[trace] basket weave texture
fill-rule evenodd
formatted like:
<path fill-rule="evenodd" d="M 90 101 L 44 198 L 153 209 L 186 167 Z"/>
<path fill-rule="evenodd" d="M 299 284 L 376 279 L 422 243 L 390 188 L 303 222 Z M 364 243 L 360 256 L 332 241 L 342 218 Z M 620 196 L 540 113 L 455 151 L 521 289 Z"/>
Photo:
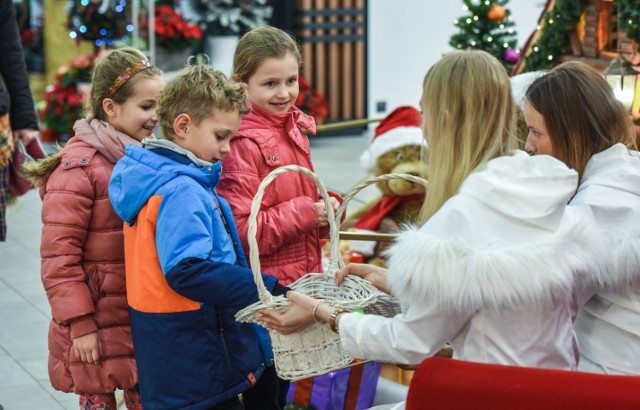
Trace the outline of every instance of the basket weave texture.
<path fill-rule="evenodd" d="M 428 180 L 411 174 L 391 173 L 368 178 L 355 185 L 345 196 L 343 202 L 336 213 L 336 221 L 341 221 L 342 217 L 346 210 L 349 203 L 358 193 L 364 189 L 381 181 L 396 179 L 402 179 L 415 184 L 423 185 L 426 189 L 428 186 Z M 391 296 L 382 292 L 375 302 L 365 307 L 364 310 L 366 314 L 372 314 L 387 317 L 393 317 L 401 312 L 401 306 L 398 300 Z"/>
<path fill-rule="evenodd" d="M 259 309 L 272 309 L 282 312 L 287 310 L 291 302 L 283 296 L 273 296 L 267 290 L 262 280 L 257 239 L 257 219 L 265 189 L 278 175 L 288 172 L 299 172 L 311 178 L 318 188 L 319 192 L 325 202 L 329 222 L 330 258 L 326 273 L 309 273 L 289 285 L 293 290 L 318 299 L 322 299 L 336 307 L 348 310 L 364 309 L 368 312 L 392 316 L 399 312 L 399 306 L 394 299 L 379 291 L 368 282 L 356 276 L 348 275 L 338 287 L 335 282 L 335 272 L 344 265 L 339 248 L 339 235 L 338 226 L 347 204 L 357 191 L 346 197 L 339 210 L 334 214 L 327 191 L 320 179 L 309 169 L 295 165 L 289 165 L 275 169 L 262 181 L 252 202 L 248 229 L 249 259 L 259 297 L 259 301 L 238 312 L 235 319 L 241 322 L 261 323 L 256 320 Z M 326 324 L 317 323 L 298 333 L 285 335 L 273 330 L 269 330 L 273 349 L 276 371 L 280 378 L 293 381 L 328 373 L 348 366 L 353 360 L 342 350 L 339 335 L 330 330 Z M 358 190 L 381 179 L 377 176 Z"/>
<path fill-rule="evenodd" d="M 339 251 L 337 219 L 330 204 L 330 198 L 324 185 L 314 173 L 306 168 L 294 165 L 288 165 L 274 170 L 262 181 L 252 202 L 248 228 L 249 258 L 260 301 L 251 305 L 237 313 L 236 321 L 258 323 L 256 317 L 259 310 L 269 308 L 284 312 L 289 306 L 291 301 L 282 296 L 273 297 L 267 290 L 261 276 L 259 253 L 256 236 L 257 232 L 257 217 L 265 189 L 278 175 L 288 172 L 299 172 L 311 178 L 316 185 L 326 205 L 330 230 L 330 249 L 331 259 L 326 273 L 309 273 L 289 285 L 293 290 L 319 299 L 323 299 L 337 307 L 352 310 L 363 308 L 374 302 L 381 293 L 367 281 L 351 275 L 339 286 L 335 284 L 335 273 L 339 267 L 344 265 Z M 281 378 L 289 380 L 297 380 L 322 374 L 345 367 L 353 360 L 343 352 L 339 337 L 325 325 L 317 323 L 301 332 L 288 335 L 269 330 L 273 349 L 276 371 Z"/>

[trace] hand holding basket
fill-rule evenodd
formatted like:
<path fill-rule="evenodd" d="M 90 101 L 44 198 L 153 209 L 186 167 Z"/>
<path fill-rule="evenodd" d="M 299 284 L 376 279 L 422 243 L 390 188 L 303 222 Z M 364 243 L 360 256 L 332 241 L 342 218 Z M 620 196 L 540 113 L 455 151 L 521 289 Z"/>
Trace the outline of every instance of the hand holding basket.
<path fill-rule="evenodd" d="M 374 302 L 382 294 L 366 280 L 349 275 L 339 287 L 335 282 L 335 270 L 344 265 L 339 250 L 338 227 L 329 196 L 323 184 L 313 172 L 303 167 L 291 165 L 275 169 L 262 181 L 252 202 L 248 231 L 249 253 L 250 262 L 260 301 L 251 305 L 237 313 L 236 321 L 257 323 L 256 317 L 259 310 L 264 309 L 286 310 L 290 304 L 289 300 L 282 296 L 275 297 L 268 292 L 262 279 L 257 241 L 257 217 L 265 189 L 278 175 L 288 172 L 300 172 L 311 178 L 316 185 L 325 203 L 330 227 L 330 246 L 331 260 L 326 273 L 309 273 L 290 285 L 293 290 L 318 299 L 322 299 L 338 308 L 349 310 L 362 309 Z M 353 360 L 343 352 L 338 334 L 331 331 L 326 324 L 316 323 L 301 332 L 289 335 L 284 335 L 269 329 L 273 348 L 276 370 L 281 379 L 297 380 L 326 373 L 348 366 Z"/>

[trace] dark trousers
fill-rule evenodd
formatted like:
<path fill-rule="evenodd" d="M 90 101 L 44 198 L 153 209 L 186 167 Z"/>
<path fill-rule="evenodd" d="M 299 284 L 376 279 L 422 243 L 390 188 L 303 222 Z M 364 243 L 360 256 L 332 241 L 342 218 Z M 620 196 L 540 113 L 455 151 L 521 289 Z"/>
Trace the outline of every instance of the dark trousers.
<path fill-rule="evenodd" d="M 243 401 L 245 410 L 283 410 L 285 405 L 290 382 L 289 381 L 278 378 L 275 370 L 275 366 L 268 366 L 265 370 L 260 378 L 254 387 L 248 390 L 243 393 Z"/>
<path fill-rule="evenodd" d="M 243 405 L 238 396 L 236 396 L 224 402 L 218 404 L 212 407 L 210 410 L 244 410 L 244 409 Z"/>

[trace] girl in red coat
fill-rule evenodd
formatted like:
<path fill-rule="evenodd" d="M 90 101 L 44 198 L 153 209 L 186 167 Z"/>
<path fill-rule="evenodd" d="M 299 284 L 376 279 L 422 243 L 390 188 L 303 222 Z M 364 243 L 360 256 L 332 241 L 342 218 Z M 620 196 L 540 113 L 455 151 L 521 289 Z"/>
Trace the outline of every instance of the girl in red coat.
<path fill-rule="evenodd" d="M 315 133 L 315 121 L 294 105 L 299 93 L 298 83 L 301 54 L 294 39 L 283 31 L 273 27 L 263 26 L 251 30 L 240 39 L 234 55 L 233 79 L 247 83 L 252 112 L 243 116 L 241 127 L 231 144 L 231 153 L 223 158 L 223 173 L 217 191 L 232 204 L 233 212 L 244 248 L 248 252 L 247 234 L 251 203 L 260 183 L 272 170 L 285 165 L 295 164 L 313 170 L 308 139 L 303 130 Z M 264 271 L 276 275 L 282 284 L 287 285 L 309 272 L 322 272 L 320 239 L 328 233 L 327 212 L 313 181 L 303 174 L 292 172 L 278 176 L 268 187 L 263 198 L 261 210 L 258 215 L 258 239 L 261 266 Z M 334 210 L 339 206 L 338 200 L 332 198 Z"/>
<path fill-rule="evenodd" d="M 75 135 L 58 154 L 29 166 L 29 174 L 38 183 L 43 201 L 42 211 L 41 268 L 42 281 L 51 306 L 52 318 L 49 330 L 49 376 L 54 389 L 80 394 L 80 409 L 116 410 L 115 389 L 124 390 L 127 409 L 141 409 L 137 389 L 137 373 L 131 336 L 125 286 L 124 246 L 121 219 L 115 214 L 108 196 L 108 184 L 115 162 L 124 155 L 126 144 L 139 144 L 143 138 L 150 137 L 157 122 L 156 109 L 158 99 L 164 84 L 160 70 L 152 65 L 141 52 L 131 48 L 125 48 L 109 52 L 94 68 L 90 101 L 90 115 L 74 124 Z"/>
<path fill-rule="evenodd" d="M 244 116 L 239 131 L 231 143 L 231 152 L 222 159 L 223 171 L 217 192 L 230 202 L 244 250 L 248 252 L 247 234 L 251 203 L 260 183 L 270 172 L 279 167 L 294 164 L 313 170 L 308 139 L 304 131 L 315 133 L 315 121 L 294 105 L 299 93 L 299 74 L 301 55 L 298 46 L 291 36 L 278 28 L 263 26 L 249 31 L 240 39 L 235 52 L 233 66 L 233 80 L 246 82 L 252 111 Z M 266 273 L 276 275 L 282 284 L 287 285 L 309 272 L 322 272 L 320 238 L 328 235 L 327 212 L 313 181 L 303 174 L 292 172 L 279 175 L 267 188 L 257 218 L 257 227 L 261 269 Z M 288 383 L 280 382 L 280 403 L 283 407 Z M 275 377 L 274 368 L 270 365 L 262 377 Z M 265 362 L 270 363 L 270 346 L 265 348 Z M 332 197 L 332 206 L 336 211 L 340 202 Z M 265 331 L 262 338 L 268 338 Z"/>

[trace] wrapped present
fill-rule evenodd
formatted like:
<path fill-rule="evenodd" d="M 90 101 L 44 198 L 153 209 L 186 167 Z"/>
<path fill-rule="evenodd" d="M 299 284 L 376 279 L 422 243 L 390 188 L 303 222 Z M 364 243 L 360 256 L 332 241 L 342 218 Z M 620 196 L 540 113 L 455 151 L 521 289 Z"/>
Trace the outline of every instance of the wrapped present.
<path fill-rule="evenodd" d="M 403 385 L 408 386 L 410 385 L 414 372 L 413 370 L 405 370 L 398 367 L 394 364 L 384 363 L 381 368 L 380 377 L 384 378 Z"/>
<path fill-rule="evenodd" d="M 372 406 L 380 370 L 381 364 L 377 362 L 366 362 L 315 377 L 292 382 L 287 396 L 288 408 L 295 408 L 321 410 L 355 410 L 366 409 Z"/>

